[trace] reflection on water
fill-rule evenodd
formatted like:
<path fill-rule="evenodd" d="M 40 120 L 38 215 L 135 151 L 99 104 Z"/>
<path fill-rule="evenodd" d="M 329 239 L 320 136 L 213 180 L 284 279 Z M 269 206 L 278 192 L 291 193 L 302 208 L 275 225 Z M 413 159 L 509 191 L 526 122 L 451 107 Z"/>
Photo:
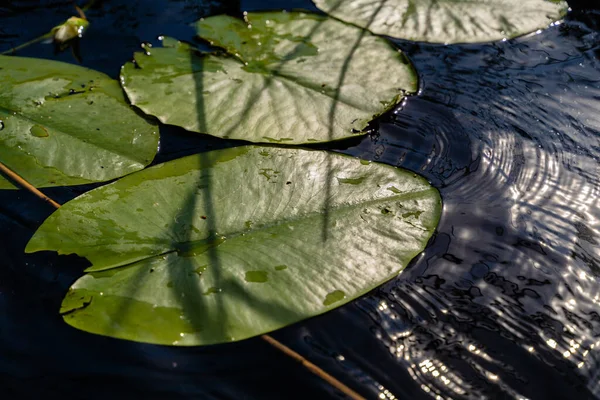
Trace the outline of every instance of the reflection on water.
<path fill-rule="evenodd" d="M 422 92 L 385 117 L 369 137 L 343 152 L 417 171 L 442 190 L 444 212 L 438 233 L 426 251 L 399 277 L 357 301 L 325 315 L 277 332 L 274 336 L 370 398 L 392 399 L 505 398 L 600 398 L 600 195 L 600 14 L 571 15 L 566 21 L 541 33 L 511 41 L 484 45 L 440 46 L 400 42 L 420 71 Z M 0 251 L 7 266 L 0 270 L 0 362 L 1 382 L 18 396 L 43 390 L 59 394 L 75 391 L 90 399 L 113 392 L 155 398 L 276 398 L 284 392 L 291 397 L 339 398 L 333 390 L 257 340 L 199 349 L 177 349 L 128 343 L 92 336 L 66 327 L 56 312 L 64 291 L 80 272 L 75 259 L 20 254 L 28 237 L 48 213 L 26 194 L 0 193 L 1 236 L 6 245 Z M 180 138 L 167 142 L 160 157 L 179 156 L 187 146 L 202 148 L 202 142 L 179 132 Z M 90 66 L 99 65 L 110 73 L 114 60 L 89 57 Z M 55 190 L 52 194 L 60 200 L 73 197 L 78 189 Z M 101 378 L 104 388 L 93 395 L 88 387 Z M 260 9 L 260 1 L 245 5 L 245 9 Z M 131 39 L 140 33 L 126 24 Z M 117 0 L 109 5 L 120 13 Z M 13 42 L 0 36 L 0 44 Z M 189 3 L 173 1 L 180 8 Z M 10 28 L 0 28 L 9 36 Z"/>
<path fill-rule="evenodd" d="M 402 111 L 390 117 L 376 136 L 358 146 L 358 154 L 419 171 L 443 189 L 444 215 L 436 239 L 419 261 L 379 292 L 360 301 L 360 306 L 373 322 L 375 334 L 418 387 L 431 396 L 459 398 L 565 398 L 575 393 L 583 397 L 599 396 L 598 369 L 600 277 L 599 217 L 600 73 L 600 36 L 591 23 L 568 21 L 541 34 L 486 46 L 411 46 L 412 57 L 423 78 L 421 97 L 408 100 Z"/>

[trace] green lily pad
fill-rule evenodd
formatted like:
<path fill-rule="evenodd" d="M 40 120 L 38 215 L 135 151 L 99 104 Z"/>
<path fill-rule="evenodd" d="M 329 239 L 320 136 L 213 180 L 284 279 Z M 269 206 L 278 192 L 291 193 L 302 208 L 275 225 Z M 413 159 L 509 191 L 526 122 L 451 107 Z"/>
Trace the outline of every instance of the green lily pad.
<path fill-rule="evenodd" d="M 411 172 L 376 163 L 367 163 L 347 156 L 309 150 L 247 146 L 186 157 L 149 168 L 87 193 L 67 203 L 44 222 L 27 245 L 26 251 L 54 250 L 62 254 L 76 253 L 92 263 L 87 274 L 74 283 L 63 301 L 61 312 L 66 322 L 88 332 L 136 341 L 172 345 L 202 345 L 239 340 L 274 330 L 342 305 L 397 275 L 426 245 L 438 222 L 441 210 L 440 195 L 424 179 Z"/>
<path fill-rule="evenodd" d="M 460 43 L 485 42 L 510 38 L 542 29 L 563 16 L 567 10 L 566 2 L 558 0 L 313 0 L 318 8 L 331 15 L 342 20 L 370 30 L 373 33 L 411 40 L 438 43 Z"/>
<path fill-rule="evenodd" d="M 0 161 L 37 187 L 72 185 L 109 180 L 142 169 L 152 161 L 158 148 L 158 128 L 137 114 L 126 102 L 118 82 L 99 72 L 73 65 L 54 61 L 19 57 L 0 56 Z M 0 176 L 0 189 L 15 188 L 8 180 Z"/>
<path fill-rule="evenodd" d="M 223 15 L 208 18 L 197 23 L 199 36 L 222 48 L 222 52 L 201 54 L 186 44 L 166 40 L 162 48 L 147 48 L 145 52 L 135 53 L 135 63 L 127 63 L 122 70 L 122 84 L 131 102 L 148 114 L 155 116 L 163 123 L 181 126 L 190 131 L 205 133 L 220 137 L 267 143 L 272 142 L 291 144 L 332 141 L 361 134 L 368 122 L 400 102 L 407 92 L 414 92 L 417 88 L 417 77 L 408 59 L 385 40 L 351 25 L 314 14 L 271 12 L 267 13 L 248 13 L 243 20 Z"/>

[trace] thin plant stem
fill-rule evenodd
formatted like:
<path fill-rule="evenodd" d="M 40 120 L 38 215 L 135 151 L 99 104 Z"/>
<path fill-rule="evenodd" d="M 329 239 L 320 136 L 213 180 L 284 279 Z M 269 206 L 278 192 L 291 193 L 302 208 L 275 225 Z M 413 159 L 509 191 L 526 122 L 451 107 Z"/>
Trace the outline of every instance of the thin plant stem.
<path fill-rule="evenodd" d="M 19 50 L 20 50 L 31 45 L 52 37 L 54 33 L 50 32 L 49 32 L 35 39 L 29 41 L 25 43 L 0 53 L 0 54 L 4 55 L 9 54 L 13 54 Z"/>
<path fill-rule="evenodd" d="M 6 175 L 15 182 L 36 196 L 52 205 L 54 207 L 58 209 L 61 205 L 44 194 L 20 176 L 9 168 L 4 164 L 0 162 L 0 171 Z"/>
<path fill-rule="evenodd" d="M 321 378 L 353 400 L 365 400 L 365 398 L 338 380 L 319 367 L 314 364 L 290 348 L 270 336 L 265 334 L 261 336 L 262 339 L 286 355 L 298 362 L 304 367 L 314 374 Z"/>
<path fill-rule="evenodd" d="M 86 11 L 93 6 L 99 0 L 90 0 L 90 1 L 86 3 L 82 8 L 81 6 L 81 11 L 84 12 Z"/>
<path fill-rule="evenodd" d="M 51 31 L 39 37 L 0 53 L 2 55 L 13 54 L 22 49 L 29 46 L 37 43 L 46 39 L 49 39 L 53 37 L 54 33 Z M 85 11 L 92 7 L 98 0 L 91 0 L 81 8 L 75 6 L 78 13 L 81 18 L 86 19 L 85 15 Z"/>

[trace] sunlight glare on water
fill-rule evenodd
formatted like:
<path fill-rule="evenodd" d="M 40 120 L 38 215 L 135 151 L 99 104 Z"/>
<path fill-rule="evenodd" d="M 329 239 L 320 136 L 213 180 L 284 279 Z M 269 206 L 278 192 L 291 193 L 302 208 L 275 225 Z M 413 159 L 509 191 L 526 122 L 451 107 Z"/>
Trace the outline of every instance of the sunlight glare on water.
<path fill-rule="evenodd" d="M 274 333 L 275 337 L 362 393 L 379 399 L 469 399 L 496 398 L 535 399 L 600 397 L 600 312 L 600 167 L 600 17 L 598 12 L 572 13 L 562 23 L 521 38 L 480 45 L 431 45 L 397 41 L 419 70 L 420 91 L 374 125 L 372 133 L 362 141 L 338 144 L 340 151 L 368 160 L 406 168 L 422 175 L 441 191 L 444 209 L 438 232 L 428 247 L 401 275 L 374 291 L 334 311 Z M 85 398 L 105 398 L 107 393 L 118 393 L 125 398 L 278 398 L 283 392 L 303 398 L 338 398 L 337 392 L 257 339 L 203 348 L 175 348 L 132 343 L 87 334 L 66 326 L 57 312 L 64 293 L 86 265 L 74 256 L 24 255 L 22 250 L 34 230 L 51 211 L 26 194 L 3 190 L 0 194 L 0 257 L 6 262 L 0 271 L 0 384 L 15 398 L 74 395 Z M 219 1 L 147 1 L 144 8 L 122 0 L 112 0 L 88 12 L 91 24 L 82 43 L 83 65 L 118 77 L 120 67 L 145 40 L 157 47 L 160 34 L 193 41 L 192 21 L 228 9 Z M 1 9 L 0 51 L 26 41 L 64 17 L 62 2 L 49 0 L 41 8 L 29 0 L 21 0 Z M 192 136 L 174 127 L 161 127 L 161 149 L 156 162 L 226 145 L 209 138 Z M 243 1 L 239 10 L 293 7 L 315 9 L 310 1 Z M 74 62 L 69 52 L 54 56 L 51 46 L 40 44 L 18 54 Z M 62 203 L 93 187 L 49 189 L 48 194 Z M 258 269 L 248 276 L 249 282 L 264 282 L 267 276 Z M 222 289 L 211 286 L 205 294 L 218 297 Z M 330 301 L 339 301 L 345 294 L 333 293 Z"/>

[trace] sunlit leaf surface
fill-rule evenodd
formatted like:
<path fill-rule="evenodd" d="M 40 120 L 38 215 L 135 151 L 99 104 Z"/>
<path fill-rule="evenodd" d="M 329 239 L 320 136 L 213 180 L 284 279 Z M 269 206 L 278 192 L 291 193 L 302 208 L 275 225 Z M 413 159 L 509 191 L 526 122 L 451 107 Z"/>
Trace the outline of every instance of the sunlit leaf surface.
<path fill-rule="evenodd" d="M 179 345 L 200 345 L 238 340 L 274 330 L 342 305 L 395 276 L 424 248 L 439 220 L 441 202 L 438 192 L 422 178 L 405 170 L 320 151 L 248 146 L 191 156 L 146 169 L 106 186 L 88 192 L 63 206 L 45 221 L 28 244 L 26 251 L 55 250 L 62 254 L 75 253 L 88 259 L 92 265 L 70 289 L 63 302 L 61 312 L 68 323 L 84 331 L 142 342 Z"/>
<path fill-rule="evenodd" d="M 198 35 L 224 50 L 218 53 L 202 54 L 182 43 L 166 41 L 163 48 L 146 48 L 147 52 L 135 53 L 135 63 L 127 63 L 122 70 L 122 84 L 132 103 L 165 123 L 181 126 L 188 130 L 222 137 L 269 143 L 276 142 L 289 144 L 332 141 L 360 134 L 372 119 L 400 102 L 406 93 L 416 91 L 417 77 L 408 59 L 385 40 L 356 27 L 336 20 L 312 14 L 271 12 L 267 13 L 247 13 L 246 21 L 228 16 L 210 17 L 197 23 Z"/>
<path fill-rule="evenodd" d="M 564 15 L 567 9 L 566 2 L 558 0 L 313 0 L 320 9 L 340 19 L 368 29 L 375 33 L 409 40 L 442 43 L 463 43 L 491 41 L 514 37 L 544 28 Z"/>
<path fill-rule="evenodd" d="M 99 72 L 70 64 L 40 59 L 0 56 L 0 160 L 35 186 L 40 187 L 70 185 L 109 180 L 142 169 L 152 161 L 158 146 L 158 128 L 140 116 L 126 103 L 118 82 Z M 8 180 L 0 176 L 0 189 L 15 188 Z"/>

